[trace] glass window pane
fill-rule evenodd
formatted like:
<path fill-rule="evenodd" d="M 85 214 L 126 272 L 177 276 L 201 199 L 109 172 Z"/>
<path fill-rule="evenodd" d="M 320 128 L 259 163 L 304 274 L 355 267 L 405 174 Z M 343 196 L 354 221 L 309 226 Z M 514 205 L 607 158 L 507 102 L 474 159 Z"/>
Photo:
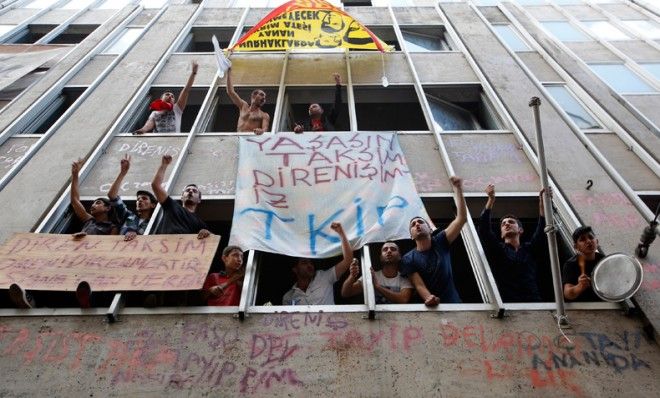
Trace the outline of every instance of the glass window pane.
<path fill-rule="evenodd" d="M 429 98 L 429 103 L 433 118 L 433 124 L 443 130 L 475 130 L 475 124 L 473 116 L 470 112 L 455 105 L 439 100 L 434 100 Z"/>
<path fill-rule="evenodd" d="M 119 54 L 123 52 L 137 40 L 143 29 L 141 28 L 126 28 L 122 34 L 116 40 L 103 51 L 103 53 L 108 54 Z"/>
<path fill-rule="evenodd" d="M 501 0 L 474 0 L 474 3 L 479 6 L 495 6 L 499 5 L 500 1 Z"/>
<path fill-rule="evenodd" d="M 24 8 L 47 8 L 54 4 L 54 3 L 59 0 L 36 0 L 31 2 L 24 6 Z"/>
<path fill-rule="evenodd" d="M 90 5 L 94 0 L 71 0 L 59 8 L 64 9 L 82 9 Z"/>
<path fill-rule="evenodd" d="M 510 25 L 493 25 L 493 28 L 498 36 L 511 50 L 516 51 L 526 51 L 531 49 L 527 45 L 517 33 Z"/>
<path fill-rule="evenodd" d="M 650 39 L 660 39 L 660 27 L 655 23 L 651 21 L 647 20 L 628 20 L 624 21 L 621 21 L 625 26 L 634 31 L 640 35 L 646 37 Z"/>
<path fill-rule="evenodd" d="M 567 88 L 563 86 L 547 86 L 546 88 L 552 97 L 558 102 L 561 107 L 575 123 L 580 129 L 592 129 L 601 127 L 598 123 L 571 94 Z"/>
<path fill-rule="evenodd" d="M 610 23 L 605 21 L 587 21 L 583 22 L 594 35 L 604 40 L 626 40 L 631 38 Z"/>
<path fill-rule="evenodd" d="M 590 68 L 605 82 L 609 85 L 616 91 L 620 93 L 638 93 L 655 92 L 655 90 L 624 65 L 620 64 L 589 64 Z"/>
<path fill-rule="evenodd" d="M 547 4 L 547 1 L 545 0 L 517 0 L 517 3 L 521 5 L 543 5 Z"/>
<path fill-rule="evenodd" d="M 647 63 L 645 64 L 640 64 L 640 66 L 650 73 L 659 81 L 660 81 L 660 63 Z"/>
<path fill-rule="evenodd" d="M 142 0 L 140 4 L 141 5 L 146 9 L 152 9 L 156 8 L 157 9 L 161 8 L 167 1 L 168 0 Z"/>
<path fill-rule="evenodd" d="M 16 27 L 16 25 L 2 24 L 0 24 L 0 35 L 4 34 L 10 31 Z"/>
<path fill-rule="evenodd" d="M 97 9 L 120 9 L 127 5 L 132 1 L 130 0 L 107 0 L 98 6 L 97 5 Z"/>
<path fill-rule="evenodd" d="M 428 35 L 410 32 L 402 29 L 401 31 L 405 42 L 406 47 L 408 51 L 415 52 L 438 51 L 447 50 L 446 46 L 443 43 L 441 38 L 438 38 Z"/>
<path fill-rule="evenodd" d="M 583 3 L 583 1 L 581 0 L 553 0 L 554 3 L 560 5 L 578 5 Z"/>
<path fill-rule="evenodd" d="M 542 25 L 549 31 L 558 39 L 563 42 L 587 41 L 591 40 L 587 36 L 567 22 L 541 22 Z"/>

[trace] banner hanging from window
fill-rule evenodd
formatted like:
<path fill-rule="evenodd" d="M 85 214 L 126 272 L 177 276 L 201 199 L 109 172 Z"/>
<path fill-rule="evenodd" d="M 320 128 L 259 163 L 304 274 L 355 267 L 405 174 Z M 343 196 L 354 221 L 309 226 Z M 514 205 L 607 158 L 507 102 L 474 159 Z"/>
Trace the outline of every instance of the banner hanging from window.
<path fill-rule="evenodd" d="M 367 243 L 409 238 L 409 220 L 416 216 L 428 217 L 422 202 L 418 195 L 409 169 L 396 135 L 392 133 L 326 133 L 308 134 L 280 133 L 276 135 L 241 137 L 239 147 L 239 162 L 235 203 L 230 242 L 244 248 L 301 257 L 316 258 L 330 257 L 341 253 L 339 237 L 330 227 L 332 222 L 341 222 L 348 238 L 355 249 Z"/>
<path fill-rule="evenodd" d="M 393 47 L 385 43 L 377 37 L 367 28 L 342 10 L 322 0 L 292 0 L 275 9 L 250 30 L 232 47 L 232 51 L 282 51 L 292 49 L 326 49 L 345 48 L 357 50 L 378 50 L 382 52 L 393 51 Z"/>

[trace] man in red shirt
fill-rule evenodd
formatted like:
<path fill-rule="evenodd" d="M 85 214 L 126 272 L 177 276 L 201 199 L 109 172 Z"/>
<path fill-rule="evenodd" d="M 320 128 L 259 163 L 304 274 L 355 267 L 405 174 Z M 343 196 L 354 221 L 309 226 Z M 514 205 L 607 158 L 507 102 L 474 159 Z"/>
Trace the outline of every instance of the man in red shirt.
<path fill-rule="evenodd" d="M 237 246 L 227 246 L 222 253 L 222 260 L 225 266 L 225 270 L 218 273 L 210 273 L 207 277 L 204 284 L 202 294 L 204 298 L 209 306 L 239 306 L 244 274 L 243 263 L 243 250 Z"/>

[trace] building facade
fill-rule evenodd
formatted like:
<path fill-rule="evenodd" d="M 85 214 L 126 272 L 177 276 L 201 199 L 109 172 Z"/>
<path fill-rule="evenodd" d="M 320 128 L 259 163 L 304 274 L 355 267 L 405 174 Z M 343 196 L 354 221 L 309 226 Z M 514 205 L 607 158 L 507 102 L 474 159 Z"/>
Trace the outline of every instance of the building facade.
<path fill-rule="evenodd" d="M 540 115 L 562 262 L 572 255 L 571 231 L 579 225 L 593 225 L 604 253 L 632 253 L 660 203 L 660 8 L 651 1 L 595 0 L 432 1 L 428 0 L 334 2 L 396 49 L 393 53 L 333 51 L 233 53 L 232 81 L 243 99 L 258 87 L 266 92 L 271 134 L 290 132 L 312 102 L 332 104 L 335 72 L 340 74 L 346 89 L 336 131 L 396 131 L 418 191 L 436 225 L 445 226 L 454 216 L 450 175 L 463 176 L 469 220 L 452 249 L 454 279 L 464 304 L 444 304 L 429 310 L 422 304 L 376 305 L 371 295 L 329 306 L 297 308 L 278 304 L 292 282 L 285 256 L 249 251 L 243 296 L 239 307 L 219 308 L 196 306 L 149 309 L 131 305 L 120 295 L 110 308 L 83 310 L 70 308 L 0 309 L 3 395 L 106 395 L 266 395 L 451 396 L 496 395 L 651 396 L 660 389 L 658 335 L 660 324 L 660 248 L 652 243 L 642 263 L 645 273 L 641 290 L 624 305 L 608 303 L 566 303 L 570 329 L 558 329 L 549 261 L 538 272 L 543 303 L 504 303 L 474 226 L 486 200 L 486 184 L 495 183 L 498 196 L 495 216 L 515 212 L 531 230 L 538 215 L 539 165 L 531 97 L 541 98 Z M 147 189 L 163 155 L 175 157 L 166 177 L 168 191 L 175 200 L 187 183 L 196 183 L 204 194 L 199 213 L 226 246 L 232 224 L 240 136 L 236 131 L 238 112 L 225 92 L 226 80 L 218 76 L 210 39 L 215 35 L 223 48 L 234 43 L 282 1 L 180 1 L 21 0 L 1 2 L 0 21 L 0 199 L 4 204 L 0 242 L 19 232 L 69 233 L 78 228 L 69 205 L 70 163 L 82 158 L 81 195 L 85 204 L 107 194 L 124 155 L 132 156 L 132 166 L 120 193 L 132 207 L 137 189 Z M 182 120 L 181 133 L 132 135 L 148 117 L 147 104 L 167 90 L 177 93 L 186 85 L 192 60 L 200 64 Z M 366 271 L 378 254 L 378 244 L 356 250 Z M 156 231 L 157 216 L 146 232 Z M 374 292 L 368 280 L 364 291 Z"/>

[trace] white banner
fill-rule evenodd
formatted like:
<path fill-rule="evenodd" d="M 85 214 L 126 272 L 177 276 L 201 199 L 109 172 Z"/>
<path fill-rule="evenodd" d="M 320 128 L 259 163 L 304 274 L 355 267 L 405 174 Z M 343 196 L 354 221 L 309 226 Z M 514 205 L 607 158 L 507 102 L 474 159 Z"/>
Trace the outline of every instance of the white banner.
<path fill-rule="evenodd" d="M 230 241 L 246 250 L 252 249 L 301 257 L 322 258 L 341 254 L 338 235 L 329 228 L 332 222 L 341 222 L 353 247 L 358 248 L 368 243 L 396 239 L 409 238 L 409 220 L 415 216 L 428 217 L 414 185 L 406 160 L 394 133 L 306 133 L 302 134 L 280 133 L 274 135 L 241 137 L 240 144 L 235 206 Z"/>

